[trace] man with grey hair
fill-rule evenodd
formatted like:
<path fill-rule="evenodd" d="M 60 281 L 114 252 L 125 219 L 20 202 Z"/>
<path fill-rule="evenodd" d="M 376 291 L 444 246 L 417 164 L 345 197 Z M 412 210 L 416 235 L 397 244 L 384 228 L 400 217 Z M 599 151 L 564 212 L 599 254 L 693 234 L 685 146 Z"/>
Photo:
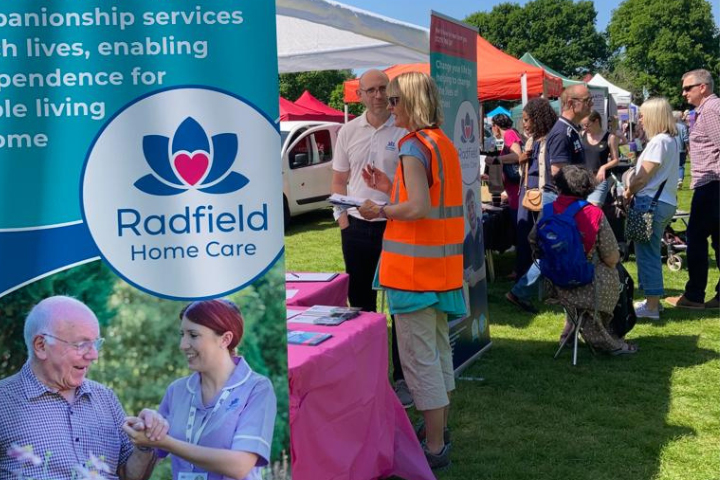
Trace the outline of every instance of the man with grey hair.
<path fill-rule="evenodd" d="M 676 127 L 678 131 L 678 135 L 675 137 L 677 142 L 680 154 L 678 182 L 678 188 L 681 188 L 684 179 L 685 169 L 685 165 L 687 157 L 689 139 L 687 126 L 683 120 L 683 113 L 680 111 L 672 111 L 676 122 Z"/>
<path fill-rule="evenodd" d="M 141 480 L 149 478 L 156 458 L 153 449 L 135 447 L 122 429 L 125 414 L 116 396 L 109 388 L 85 378 L 92 363 L 96 361 L 104 340 L 99 335 L 99 326 L 95 314 L 82 302 L 66 296 L 54 296 L 43 300 L 34 307 L 25 320 L 24 333 L 29 358 L 20 371 L 0 382 L 0 480 L 16 478 L 19 472 L 26 478 L 53 478 L 90 477 L 94 472 L 108 479 Z M 165 436 L 168 428 L 167 422 L 153 410 L 144 410 L 141 415 L 146 432 L 154 438 Z"/>
<path fill-rule="evenodd" d="M 684 294 L 678 297 L 670 297 L 665 300 L 676 307 L 693 309 L 720 308 L 720 281 L 716 284 L 714 297 L 705 303 L 705 294 L 708 278 L 708 264 L 709 258 L 707 240 L 710 236 L 718 269 L 720 269 L 720 98 L 713 92 L 714 84 L 710 71 L 699 69 L 685 73 L 682 78 L 682 92 L 688 103 L 696 107 L 695 123 L 690 130 L 690 141 L 691 169 L 693 194 L 687 232 L 687 255 L 689 279 L 686 284 Z"/>

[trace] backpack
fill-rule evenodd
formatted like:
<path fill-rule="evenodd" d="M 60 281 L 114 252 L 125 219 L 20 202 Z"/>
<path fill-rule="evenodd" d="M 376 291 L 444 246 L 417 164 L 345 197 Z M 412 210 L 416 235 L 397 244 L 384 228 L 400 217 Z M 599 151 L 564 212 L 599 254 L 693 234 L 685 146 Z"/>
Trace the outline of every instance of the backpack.
<path fill-rule="evenodd" d="M 633 303 L 634 287 L 634 281 L 622 264 L 618 263 L 616 267 L 619 277 L 621 289 L 619 298 L 613 313 L 613 317 L 608 326 L 608 331 L 621 339 L 635 326 L 637 318 L 635 312 Z"/>
<path fill-rule="evenodd" d="M 549 279 L 555 286 L 563 288 L 573 288 L 591 283 L 594 277 L 594 265 L 588 259 L 584 249 L 581 236 L 574 218 L 577 213 L 589 203 L 584 200 L 577 200 L 562 213 L 555 215 L 552 202 L 543 206 L 543 216 L 537 224 L 537 242 L 540 252 L 540 258 L 539 267 L 542 275 Z"/>

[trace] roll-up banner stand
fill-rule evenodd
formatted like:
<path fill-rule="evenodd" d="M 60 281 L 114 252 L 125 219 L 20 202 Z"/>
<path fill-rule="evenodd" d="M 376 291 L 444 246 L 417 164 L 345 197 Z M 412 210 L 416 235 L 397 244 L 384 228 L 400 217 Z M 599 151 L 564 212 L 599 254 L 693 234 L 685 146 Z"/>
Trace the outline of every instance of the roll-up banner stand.
<path fill-rule="evenodd" d="M 18 373 L 28 358 L 22 330 L 27 314 L 37 303 L 60 294 L 84 302 L 96 314 L 105 342 L 85 376 L 115 391 L 127 415 L 136 415 L 144 408 L 157 409 L 171 382 L 203 370 L 183 340 L 190 330 L 178 315 L 189 303 L 227 299 L 240 309 L 245 325 L 235 364 L 259 375 L 250 377 L 261 384 L 269 378 L 272 388 L 252 410 L 270 424 L 255 442 L 268 448 L 258 455 L 275 465 L 289 449 L 281 171 L 279 159 L 278 100 L 275 3 L 271 1 L 97 0 L 71 1 L 2 0 L 0 12 L 0 379 Z M 24 466 L 23 475 L 40 479 L 45 468 L 58 478 L 70 478 L 73 472 L 63 472 L 58 452 L 33 445 L 44 464 Z M 254 382 L 244 382 L 213 415 L 227 415 L 225 422 L 245 422 L 238 409 Z M 88 341 L 97 338 L 52 338 L 51 332 L 42 332 L 47 343 Z M 0 471 L 16 471 L 11 457 L 0 451 Z M 25 429 L 47 429 L 46 425 L 29 418 Z M 213 435 L 211 418 L 200 440 Z M 184 423 L 169 432 L 184 438 Z M 84 449 L 77 462 L 84 465 L 88 454 Z M 64 305 L 61 297 L 45 305 Z M 111 452 L 90 452 L 110 457 Z"/>
<path fill-rule="evenodd" d="M 482 227 L 482 214 L 480 194 L 480 165 L 479 152 L 483 126 L 479 123 L 478 104 L 476 50 L 478 33 L 476 28 L 432 11 L 430 35 L 430 51 L 431 73 L 438 85 L 443 105 L 444 121 L 443 130 L 455 144 L 461 161 L 465 204 L 465 238 L 463 247 L 465 284 L 464 291 L 469 314 L 465 319 L 450 321 L 450 337 L 455 373 L 459 374 L 466 367 L 490 345 L 485 256 Z"/>

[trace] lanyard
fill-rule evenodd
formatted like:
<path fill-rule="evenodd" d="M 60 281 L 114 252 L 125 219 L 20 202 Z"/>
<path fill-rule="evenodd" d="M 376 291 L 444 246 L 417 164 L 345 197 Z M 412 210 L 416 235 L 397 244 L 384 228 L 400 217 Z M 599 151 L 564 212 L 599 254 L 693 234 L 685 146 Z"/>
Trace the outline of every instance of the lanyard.
<path fill-rule="evenodd" d="M 186 427 L 186 442 L 193 444 L 197 444 L 204 430 L 208 423 L 210 418 L 222 405 L 231 393 L 232 389 L 227 389 L 222 393 L 213 409 L 204 419 L 200 425 L 193 439 L 192 434 L 194 426 L 197 412 L 197 408 L 194 406 L 195 394 L 193 394 L 188 420 Z"/>

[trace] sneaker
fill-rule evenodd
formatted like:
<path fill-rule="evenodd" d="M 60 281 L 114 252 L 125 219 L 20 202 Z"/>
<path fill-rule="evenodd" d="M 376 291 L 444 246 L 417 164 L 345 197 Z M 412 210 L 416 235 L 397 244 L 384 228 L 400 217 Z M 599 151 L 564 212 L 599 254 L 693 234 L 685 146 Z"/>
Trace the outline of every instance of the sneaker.
<path fill-rule="evenodd" d="M 449 447 L 446 443 L 441 451 L 436 454 L 434 454 L 428 451 L 427 446 L 423 443 L 423 450 L 426 458 L 429 465 L 432 470 L 448 468 L 451 464 L 449 456 Z"/>
<path fill-rule="evenodd" d="M 646 318 L 654 320 L 660 320 L 660 314 L 659 310 L 655 311 L 651 310 L 647 307 L 647 302 L 648 301 L 644 300 L 639 302 L 635 302 L 634 305 L 635 311 L 637 318 Z"/>
<path fill-rule="evenodd" d="M 414 401 L 406 382 L 403 378 L 395 382 L 394 387 L 394 391 L 400 402 L 405 409 L 409 409 L 414 405 Z"/>
<path fill-rule="evenodd" d="M 720 298 L 718 297 L 714 297 L 713 299 L 705 303 L 705 308 L 708 309 L 715 309 L 720 308 Z"/>
<path fill-rule="evenodd" d="M 538 310 L 530 303 L 518 297 L 511 292 L 506 292 L 505 298 L 511 303 L 525 311 L 533 314 L 537 314 Z"/>
<path fill-rule="evenodd" d="M 418 439 L 422 445 L 425 443 L 426 437 L 426 432 L 424 419 L 421 418 L 414 426 L 414 430 Z M 451 434 L 449 428 L 445 426 L 443 433 L 443 438 L 445 445 L 449 448 L 451 445 Z"/>
<path fill-rule="evenodd" d="M 677 297 L 669 297 L 664 300 L 671 305 L 678 308 L 700 310 L 705 308 L 704 302 L 695 302 L 688 299 L 683 295 Z"/>

